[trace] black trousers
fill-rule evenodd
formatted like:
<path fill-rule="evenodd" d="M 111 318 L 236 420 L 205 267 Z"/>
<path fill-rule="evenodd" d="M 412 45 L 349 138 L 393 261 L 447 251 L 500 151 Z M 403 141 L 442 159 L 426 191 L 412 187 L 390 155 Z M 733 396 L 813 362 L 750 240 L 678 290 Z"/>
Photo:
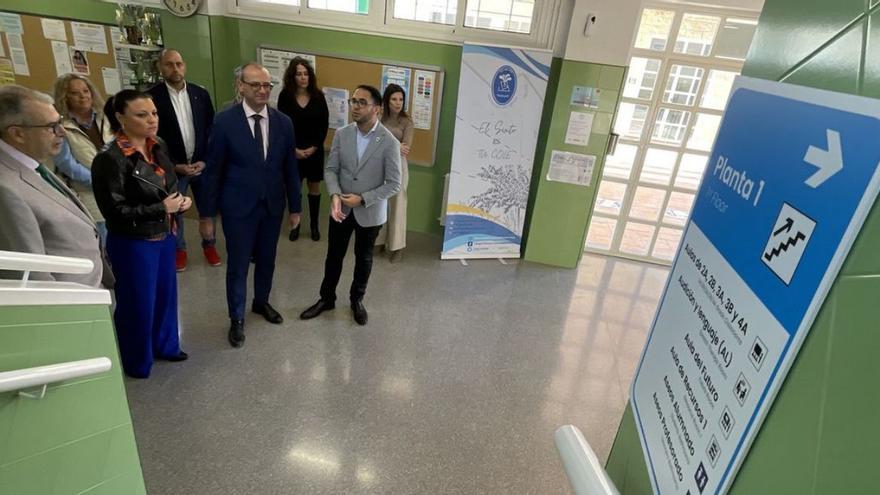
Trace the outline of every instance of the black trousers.
<path fill-rule="evenodd" d="M 363 227 L 357 224 L 353 212 L 349 212 L 345 220 L 340 223 L 330 218 L 328 232 L 328 249 L 325 265 L 324 278 L 321 285 L 320 295 L 323 300 L 330 301 L 336 301 L 336 289 L 341 275 L 344 259 L 348 249 L 350 239 L 353 232 L 355 237 L 355 262 L 354 275 L 350 291 L 350 298 L 352 302 L 362 300 L 365 294 L 372 267 L 373 247 L 381 226 Z"/>

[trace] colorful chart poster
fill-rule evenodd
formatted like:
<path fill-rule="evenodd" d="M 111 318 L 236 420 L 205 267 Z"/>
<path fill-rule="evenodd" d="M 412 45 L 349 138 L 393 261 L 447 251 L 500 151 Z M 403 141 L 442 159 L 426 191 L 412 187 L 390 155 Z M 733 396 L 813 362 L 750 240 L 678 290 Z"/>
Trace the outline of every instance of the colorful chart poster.
<path fill-rule="evenodd" d="M 735 81 L 714 147 L 633 382 L 631 396 L 639 435 L 655 494 L 723 494 L 729 489 L 872 205 L 880 188 L 880 101 L 781 83 L 740 77 Z"/>
<path fill-rule="evenodd" d="M 465 44 L 463 51 L 447 204 L 442 259 L 475 258 L 518 258 L 540 121 L 552 55 L 549 51 L 507 48 Z"/>
<path fill-rule="evenodd" d="M 410 115 L 413 120 L 415 129 L 430 129 L 432 125 L 433 111 L 433 104 L 435 80 L 435 73 L 431 71 L 416 70 L 414 76 L 414 84 L 411 99 Z"/>

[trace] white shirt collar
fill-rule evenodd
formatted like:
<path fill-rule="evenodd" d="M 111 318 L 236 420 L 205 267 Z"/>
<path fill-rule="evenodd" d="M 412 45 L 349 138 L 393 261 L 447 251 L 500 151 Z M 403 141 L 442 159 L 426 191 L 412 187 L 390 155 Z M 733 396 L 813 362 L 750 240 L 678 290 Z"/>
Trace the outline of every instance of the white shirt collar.
<path fill-rule="evenodd" d="M 264 119 L 268 119 L 268 105 L 264 106 L 261 112 L 257 112 L 250 107 L 243 99 L 242 104 L 247 118 L 250 118 L 254 115 L 261 115 Z"/>
<path fill-rule="evenodd" d="M 361 133 L 360 128 L 360 127 L 355 124 L 358 132 L 362 137 L 366 137 L 368 136 L 375 131 L 379 124 L 379 119 L 377 118 L 375 122 L 373 127 L 366 133 Z"/>
<path fill-rule="evenodd" d="M 171 94 L 182 94 L 186 92 L 187 90 L 187 86 L 186 81 L 184 81 L 184 85 L 182 89 L 179 91 L 166 82 L 165 81 L 166 86 Z"/>
<path fill-rule="evenodd" d="M 40 164 L 39 162 L 28 155 L 22 152 L 5 141 L 0 138 L 0 149 L 11 156 L 15 160 L 19 162 L 28 168 L 35 171 Z"/>

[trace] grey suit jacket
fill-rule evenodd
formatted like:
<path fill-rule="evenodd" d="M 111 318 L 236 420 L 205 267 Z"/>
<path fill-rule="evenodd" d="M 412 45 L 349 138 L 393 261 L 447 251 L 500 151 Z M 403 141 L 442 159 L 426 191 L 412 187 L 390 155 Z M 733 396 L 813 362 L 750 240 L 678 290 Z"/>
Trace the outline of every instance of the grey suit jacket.
<path fill-rule="evenodd" d="M 39 280 L 53 280 L 75 282 L 99 288 L 102 280 L 103 264 L 96 226 L 82 204 L 72 192 L 66 197 L 46 182 L 37 172 L 0 150 L 0 250 L 91 259 L 95 266 L 90 274 L 62 274 L 32 273 L 29 278 Z M 20 277 L 20 274 L 5 272 L 2 277 Z M 62 180 L 58 178 L 58 183 L 65 188 Z"/>
<path fill-rule="evenodd" d="M 387 200 L 399 192 L 401 185 L 400 154 L 400 145 L 396 138 L 379 122 L 362 157 L 358 161 L 357 148 L 357 125 L 352 123 L 336 131 L 325 168 L 324 177 L 327 189 L 330 194 L 356 193 L 363 197 L 365 205 L 350 208 L 343 205 L 343 213 L 348 214 L 351 209 L 358 224 L 363 227 L 371 227 L 384 224 L 387 219 Z"/>

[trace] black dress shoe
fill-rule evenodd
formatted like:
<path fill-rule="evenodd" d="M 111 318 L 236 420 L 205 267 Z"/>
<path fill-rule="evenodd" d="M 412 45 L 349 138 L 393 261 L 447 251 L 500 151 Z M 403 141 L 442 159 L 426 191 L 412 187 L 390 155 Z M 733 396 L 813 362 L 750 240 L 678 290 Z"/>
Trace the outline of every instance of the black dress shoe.
<path fill-rule="evenodd" d="M 317 228 L 313 229 L 312 229 L 310 234 L 313 241 L 320 241 L 321 237 L 319 230 Z"/>
<path fill-rule="evenodd" d="M 179 353 L 173 356 L 163 358 L 166 360 L 172 362 L 177 362 L 184 361 L 188 359 L 188 355 L 185 351 L 180 351 Z"/>
<path fill-rule="evenodd" d="M 232 346 L 237 348 L 242 346 L 245 340 L 244 329 L 244 320 L 231 320 L 231 325 L 229 331 L 228 337 L 229 341 Z"/>
<path fill-rule="evenodd" d="M 354 319 L 359 325 L 366 325 L 368 320 L 368 314 L 362 302 L 363 301 L 353 301 L 351 304 L 351 308 L 353 313 Z"/>
<path fill-rule="evenodd" d="M 319 299 L 316 303 L 311 306 L 301 313 L 300 318 L 304 320 L 311 319 L 316 317 L 326 310 L 330 310 L 335 308 L 335 303 L 332 301 L 328 301 L 323 299 Z"/>
<path fill-rule="evenodd" d="M 289 235 L 289 241 L 293 242 L 294 241 L 298 240 L 300 233 L 300 229 L 301 225 L 297 225 L 296 227 L 291 229 Z"/>
<path fill-rule="evenodd" d="M 262 315 L 268 322 L 275 324 L 280 324 L 283 322 L 283 318 L 268 302 L 259 306 L 255 302 L 252 306 L 252 312 Z"/>

